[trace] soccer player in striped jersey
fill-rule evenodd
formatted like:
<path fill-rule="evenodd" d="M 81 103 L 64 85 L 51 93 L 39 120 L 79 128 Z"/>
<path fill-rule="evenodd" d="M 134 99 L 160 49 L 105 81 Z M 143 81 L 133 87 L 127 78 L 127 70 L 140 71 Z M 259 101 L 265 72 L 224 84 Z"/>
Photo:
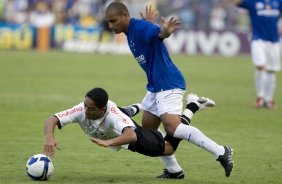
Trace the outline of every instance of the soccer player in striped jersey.
<path fill-rule="evenodd" d="M 279 37 L 278 22 L 281 15 L 282 7 L 282 0 L 226 0 L 227 2 L 232 3 L 244 9 L 248 10 L 251 23 L 252 31 L 251 52 L 252 60 L 255 67 L 255 77 L 256 95 L 257 97 L 255 106 L 258 108 L 264 107 L 272 109 L 276 109 L 277 107 L 273 99 L 274 94 L 276 86 L 276 72 L 281 71 L 281 58 L 280 54 L 281 50 L 279 41 Z"/>

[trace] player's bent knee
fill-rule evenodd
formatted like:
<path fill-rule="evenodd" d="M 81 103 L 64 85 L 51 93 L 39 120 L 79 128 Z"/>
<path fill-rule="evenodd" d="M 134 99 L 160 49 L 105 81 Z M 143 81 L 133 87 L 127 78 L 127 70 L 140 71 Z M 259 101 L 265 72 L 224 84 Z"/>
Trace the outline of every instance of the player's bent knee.
<path fill-rule="evenodd" d="M 171 147 L 174 153 L 175 150 L 176 151 L 181 140 L 181 139 L 173 137 L 173 136 L 167 134 L 164 138 L 165 140 L 165 147 L 168 147 L 168 149 Z"/>
<path fill-rule="evenodd" d="M 256 69 L 260 71 L 265 69 L 266 68 L 262 65 L 258 65 L 257 64 Z"/>
<path fill-rule="evenodd" d="M 171 155 L 174 154 L 175 151 L 171 144 L 169 142 L 165 141 L 165 149 L 163 153 L 163 156 Z"/>
<path fill-rule="evenodd" d="M 173 134 L 174 136 L 175 128 L 171 126 L 170 126 L 164 126 L 164 129 L 167 134 L 172 136 Z"/>

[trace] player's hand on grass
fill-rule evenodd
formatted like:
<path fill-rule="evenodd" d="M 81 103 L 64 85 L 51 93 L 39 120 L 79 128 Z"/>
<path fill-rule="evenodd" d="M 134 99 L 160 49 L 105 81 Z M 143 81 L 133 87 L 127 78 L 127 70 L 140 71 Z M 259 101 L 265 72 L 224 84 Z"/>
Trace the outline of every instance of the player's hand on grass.
<path fill-rule="evenodd" d="M 59 150 L 61 149 L 54 138 L 50 137 L 45 137 L 44 151 L 43 149 L 44 154 L 52 158 L 54 157 L 55 153 L 55 148 Z"/>
<path fill-rule="evenodd" d="M 109 147 L 111 143 L 110 142 L 109 140 L 103 140 L 92 137 L 90 137 L 90 140 L 94 143 L 95 143 L 100 146 L 107 147 Z"/>
<path fill-rule="evenodd" d="M 146 5 L 145 11 L 144 15 L 141 11 L 140 14 L 140 15 L 142 18 L 143 19 L 153 23 L 156 23 L 157 15 L 158 17 L 158 12 L 154 10 L 153 11 L 152 5 Z"/>

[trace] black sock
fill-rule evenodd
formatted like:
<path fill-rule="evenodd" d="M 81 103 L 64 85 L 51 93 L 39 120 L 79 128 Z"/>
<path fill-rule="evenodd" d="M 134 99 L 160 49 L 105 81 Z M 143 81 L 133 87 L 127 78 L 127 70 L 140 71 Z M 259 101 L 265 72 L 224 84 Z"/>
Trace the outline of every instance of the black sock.
<path fill-rule="evenodd" d="M 198 105 L 196 103 L 192 102 L 193 103 L 190 103 L 186 105 L 186 109 L 188 109 L 192 111 L 194 113 L 198 111 L 199 109 Z"/>
<path fill-rule="evenodd" d="M 124 114 L 130 117 L 131 117 L 131 113 L 130 109 L 122 107 L 118 107 Z"/>
<path fill-rule="evenodd" d="M 130 105 L 132 106 L 124 107 L 118 107 L 123 113 L 130 117 L 132 117 L 139 113 L 140 110 L 138 106 L 136 105 Z"/>
<path fill-rule="evenodd" d="M 186 109 L 191 111 L 193 114 L 197 112 L 199 109 L 198 105 L 196 103 L 192 102 L 193 103 L 190 103 L 186 105 Z M 184 112 L 181 116 L 181 122 L 184 124 L 189 125 L 191 121 L 192 120 L 183 114 L 185 114 Z"/>
<path fill-rule="evenodd" d="M 190 123 L 190 119 L 186 116 L 182 114 L 181 117 L 181 122 L 184 124 L 189 125 Z"/>

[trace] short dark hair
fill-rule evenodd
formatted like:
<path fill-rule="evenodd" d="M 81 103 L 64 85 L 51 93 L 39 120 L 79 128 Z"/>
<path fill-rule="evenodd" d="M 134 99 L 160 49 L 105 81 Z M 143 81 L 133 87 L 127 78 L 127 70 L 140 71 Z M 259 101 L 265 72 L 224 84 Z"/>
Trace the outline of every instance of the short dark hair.
<path fill-rule="evenodd" d="M 89 98 L 95 102 L 95 106 L 99 108 L 101 108 L 106 107 L 108 100 L 108 96 L 107 92 L 104 89 L 97 87 L 87 92 L 85 96 Z"/>
<path fill-rule="evenodd" d="M 121 14 L 125 13 L 129 15 L 129 12 L 127 8 L 123 3 L 118 1 L 115 1 L 111 3 L 107 6 L 106 10 L 106 14 L 107 13 L 112 10 L 116 10 L 117 12 Z"/>

